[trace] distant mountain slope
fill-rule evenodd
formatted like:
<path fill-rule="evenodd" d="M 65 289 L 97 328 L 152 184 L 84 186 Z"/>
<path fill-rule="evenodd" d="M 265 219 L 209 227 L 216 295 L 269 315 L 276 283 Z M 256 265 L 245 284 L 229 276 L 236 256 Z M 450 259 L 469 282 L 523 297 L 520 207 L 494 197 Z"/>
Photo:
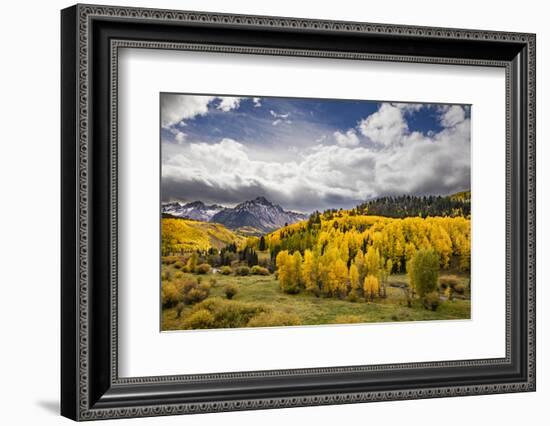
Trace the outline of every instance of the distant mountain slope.
<path fill-rule="evenodd" d="M 283 210 L 281 206 L 273 204 L 263 197 L 257 197 L 256 199 L 244 202 L 230 209 L 228 208 L 217 213 L 209 220 L 212 222 L 220 223 L 231 229 L 244 228 L 253 228 L 263 232 L 270 232 L 283 226 L 301 221 L 307 219 L 307 215 L 295 212 Z"/>
<path fill-rule="evenodd" d="M 240 244 L 245 238 L 236 234 L 222 225 L 217 223 L 211 223 L 179 218 L 170 218 L 166 217 L 162 219 L 162 254 L 167 255 L 196 250 L 207 250 L 210 248 L 215 248 L 220 249 L 231 243 Z"/>
<path fill-rule="evenodd" d="M 194 202 L 183 204 L 179 202 L 173 202 L 162 205 L 162 213 L 172 216 L 207 222 L 217 213 L 224 209 L 224 207 L 216 204 L 211 205 L 207 205 L 201 201 L 194 201 Z"/>
<path fill-rule="evenodd" d="M 361 204 L 354 209 L 357 214 L 364 214 L 382 216 L 395 218 L 414 217 L 418 216 L 422 217 L 447 216 L 451 217 L 462 216 L 466 217 L 470 216 L 471 211 L 470 196 L 470 191 L 465 191 L 447 196 L 412 196 L 408 195 L 381 197 Z"/>

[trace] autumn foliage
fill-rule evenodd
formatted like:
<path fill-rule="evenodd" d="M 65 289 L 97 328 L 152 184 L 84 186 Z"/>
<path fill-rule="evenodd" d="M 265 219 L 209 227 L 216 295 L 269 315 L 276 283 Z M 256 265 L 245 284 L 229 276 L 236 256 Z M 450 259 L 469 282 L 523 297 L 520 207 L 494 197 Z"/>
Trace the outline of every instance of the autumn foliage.
<path fill-rule="evenodd" d="M 409 271 L 410 285 L 421 296 L 437 289 L 439 270 L 449 269 L 451 265 L 465 272 L 469 270 L 470 260 L 470 219 L 462 217 L 426 217 L 392 218 L 351 214 L 348 210 L 321 214 L 310 220 L 287 226 L 266 236 L 266 244 L 275 260 L 281 291 L 292 294 L 305 290 L 320 295 L 343 298 L 351 293 L 362 296 L 368 300 L 385 295 L 386 282 L 390 274 Z"/>

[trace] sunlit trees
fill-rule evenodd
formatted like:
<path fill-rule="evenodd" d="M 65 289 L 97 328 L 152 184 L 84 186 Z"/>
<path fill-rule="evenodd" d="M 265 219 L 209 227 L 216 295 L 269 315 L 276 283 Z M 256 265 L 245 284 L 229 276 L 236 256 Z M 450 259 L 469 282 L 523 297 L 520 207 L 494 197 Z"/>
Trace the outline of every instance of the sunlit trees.
<path fill-rule="evenodd" d="M 293 294 L 299 292 L 300 288 L 301 274 L 301 268 L 302 258 L 299 252 L 295 252 L 291 257 L 288 252 L 289 251 L 283 250 L 277 255 L 276 262 L 278 270 L 278 277 L 281 289 L 286 293 Z"/>
<path fill-rule="evenodd" d="M 470 248 L 470 219 L 462 217 L 408 217 L 401 219 L 363 215 L 357 211 L 336 210 L 317 215 L 311 220 L 290 225 L 265 236 L 265 244 L 276 264 L 282 289 L 288 292 L 297 292 L 304 288 L 318 295 L 323 292 L 326 296 L 341 297 L 349 292 L 363 296 L 365 280 L 369 276 L 369 289 L 375 284 L 371 277 L 375 277 L 378 295 L 385 297 L 390 274 L 408 271 L 411 280 L 411 288 L 419 294 L 424 291 L 423 283 L 428 281 L 416 277 L 413 272 L 423 254 L 413 261 L 419 253 L 429 252 L 433 255 L 428 259 L 437 259 L 437 263 L 428 269 L 436 272 L 457 269 L 465 271 L 469 270 Z M 423 265 L 419 270 L 427 271 Z M 366 297 L 371 298 L 370 290 Z M 433 287 L 429 284 L 426 291 Z"/>
<path fill-rule="evenodd" d="M 379 274 L 380 280 L 380 294 L 383 298 L 387 296 L 387 287 L 386 289 L 388 278 L 391 273 L 393 267 L 393 263 L 391 259 L 384 260 L 384 258 L 381 258 L 380 265 L 380 270 Z"/>
<path fill-rule="evenodd" d="M 427 294 L 436 290 L 438 285 L 439 273 L 439 256 L 434 250 L 430 249 L 428 250 L 419 250 L 408 264 L 408 271 L 410 286 L 418 295 L 422 297 Z"/>
<path fill-rule="evenodd" d="M 365 296 L 365 300 L 370 299 L 370 301 L 373 301 L 375 296 L 379 291 L 379 281 L 377 277 L 373 275 L 367 275 L 364 280 L 363 287 L 364 292 Z"/>
<path fill-rule="evenodd" d="M 439 254 L 440 264 L 442 268 L 446 268 L 449 264 L 449 262 L 452 252 L 452 243 L 451 239 L 448 234 L 440 225 L 436 224 L 430 228 L 430 238 L 431 244 L 434 250 Z"/>
<path fill-rule="evenodd" d="M 378 277 L 380 269 L 380 255 L 378 249 L 371 246 L 368 249 L 365 255 L 365 275 L 372 275 Z"/>
<path fill-rule="evenodd" d="M 330 280 L 329 285 L 331 294 L 335 296 L 341 297 L 345 297 L 347 294 L 348 270 L 345 262 L 341 259 L 337 259 L 333 266 L 332 270 L 330 273 Z"/>
<path fill-rule="evenodd" d="M 303 259 L 299 251 L 295 251 L 292 257 L 291 279 L 294 283 L 295 287 L 299 290 L 302 285 L 302 265 Z"/>
<path fill-rule="evenodd" d="M 292 262 L 287 250 L 284 250 L 279 252 L 276 258 L 277 274 L 281 290 L 285 292 L 292 288 L 291 278 L 292 274 Z"/>
<path fill-rule="evenodd" d="M 353 261 L 353 266 L 354 264 L 357 269 L 358 273 L 358 279 L 361 285 L 363 281 L 366 273 L 365 270 L 365 257 L 363 252 L 360 248 L 357 252 L 355 257 Z"/>
<path fill-rule="evenodd" d="M 357 290 L 361 289 L 360 288 L 360 281 L 359 272 L 357 267 L 355 263 L 354 263 L 350 266 L 349 273 L 349 279 L 351 290 L 352 292 L 357 293 Z"/>
<path fill-rule="evenodd" d="M 311 250 L 307 249 L 304 253 L 304 257 L 302 267 L 302 280 L 305 287 L 308 291 L 316 293 L 319 290 L 318 285 L 318 259 L 316 255 Z"/>
<path fill-rule="evenodd" d="M 188 272 L 195 272 L 197 266 L 198 260 L 198 254 L 195 252 L 193 252 L 189 258 L 186 264 L 186 268 Z"/>

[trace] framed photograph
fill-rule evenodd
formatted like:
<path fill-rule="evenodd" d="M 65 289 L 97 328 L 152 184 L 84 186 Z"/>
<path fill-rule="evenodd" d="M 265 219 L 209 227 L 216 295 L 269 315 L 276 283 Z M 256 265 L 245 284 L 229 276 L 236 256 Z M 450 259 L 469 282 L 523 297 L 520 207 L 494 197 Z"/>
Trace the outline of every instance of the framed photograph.
<path fill-rule="evenodd" d="M 535 35 L 515 33 L 100 6 L 76 5 L 61 12 L 62 41 L 62 368 L 61 413 L 74 420 L 86 420 L 516 392 L 535 391 Z"/>

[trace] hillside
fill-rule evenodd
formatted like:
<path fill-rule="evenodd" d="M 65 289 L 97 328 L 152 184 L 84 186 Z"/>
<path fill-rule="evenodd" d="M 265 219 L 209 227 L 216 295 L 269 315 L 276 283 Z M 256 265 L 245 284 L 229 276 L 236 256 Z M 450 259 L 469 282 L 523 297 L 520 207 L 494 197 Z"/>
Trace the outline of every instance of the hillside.
<path fill-rule="evenodd" d="M 165 218 L 162 219 L 162 254 L 167 255 L 196 250 L 206 251 L 210 248 L 220 249 L 229 244 L 236 243 L 238 246 L 245 238 L 236 234 L 220 224 L 177 218 Z"/>
<path fill-rule="evenodd" d="M 470 191 L 465 191 L 447 196 L 412 196 L 408 195 L 380 197 L 361 204 L 354 209 L 354 213 L 362 215 L 372 215 L 396 218 L 415 217 L 433 217 L 437 216 L 448 217 L 469 217 L 471 212 Z"/>
<path fill-rule="evenodd" d="M 281 251 L 305 253 L 308 249 L 321 258 L 335 249 L 334 256 L 340 256 L 344 262 L 349 264 L 358 252 L 366 253 L 370 246 L 377 250 L 382 259 L 392 260 L 392 272 L 405 272 L 406 262 L 411 259 L 417 250 L 430 248 L 436 251 L 440 257 L 441 266 L 445 269 L 451 266 L 458 266 L 465 271 L 469 268 L 470 248 L 470 219 L 463 217 L 415 217 L 395 218 L 357 214 L 352 210 L 312 215 L 309 220 L 286 226 L 266 236 L 267 243 L 273 257 Z"/>
<path fill-rule="evenodd" d="M 471 199 L 471 191 L 468 190 L 468 191 L 457 192 L 457 193 L 449 195 L 449 198 L 456 201 L 468 201 L 468 203 Z"/>

